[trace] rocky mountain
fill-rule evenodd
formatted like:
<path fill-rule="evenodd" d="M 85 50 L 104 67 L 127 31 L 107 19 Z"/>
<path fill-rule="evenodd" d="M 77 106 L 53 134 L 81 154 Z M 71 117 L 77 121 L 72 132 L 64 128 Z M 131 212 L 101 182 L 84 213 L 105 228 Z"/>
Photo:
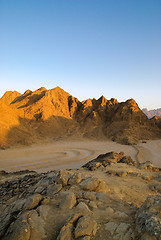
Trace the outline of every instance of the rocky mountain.
<path fill-rule="evenodd" d="M 20 144 L 30 144 L 43 141 L 47 141 L 60 138 L 84 138 L 105 139 L 109 138 L 115 141 L 127 144 L 134 144 L 141 139 L 153 139 L 161 136 L 161 131 L 158 127 L 155 120 L 149 120 L 146 116 L 140 109 L 134 99 L 131 99 L 120 103 L 114 98 L 108 100 L 103 96 L 98 99 L 88 99 L 82 102 L 65 91 L 59 87 L 49 90 L 43 87 L 35 91 L 27 90 L 23 95 L 15 91 L 11 92 L 11 91 L 6 92 L 0 100 L 0 146 L 3 147 Z"/>
<path fill-rule="evenodd" d="M 150 110 L 146 109 L 148 108 L 143 108 L 142 111 L 146 114 L 149 119 L 155 116 L 157 116 L 161 117 L 161 108 Z"/>
<path fill-rule="evenodd" d="M 5 240 L 95 240 L 122 240 L 130 240 L 161 239 L 161 177 L 160 175 L 161 169 L 156 167 L 149 162 L 137 163 L 123 153 L 110 152 L 102 155 L 89 162 L 79 169 L 75 170 L 57 170 L 45 173 L 40 173 L 28 171 L 9 173 L 1 170 L 0 175 L 0 239 Z"/>

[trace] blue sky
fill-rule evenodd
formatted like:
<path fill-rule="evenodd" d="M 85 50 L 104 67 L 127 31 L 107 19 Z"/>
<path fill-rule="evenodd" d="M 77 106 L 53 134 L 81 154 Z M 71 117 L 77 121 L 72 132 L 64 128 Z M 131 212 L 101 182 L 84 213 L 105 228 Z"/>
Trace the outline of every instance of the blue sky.
<path fill-rule="evenodd" d="M 161 107 L 161 0 L 49 0 L 0 0 L 0 97 L 6 90 L 16 90 L 22 93 L 27 89 L 34 90 L 42 86 L 49 89 L 59 86 L 81 100 L 94 97 L 98 98 L 103 94 L 108 100 L 112 97 L 116 98 L 120 101 L 124 101 L 129 98 L 134 98 L 138 103 L 141 108 L 146 107 L 150 109 Z"/>

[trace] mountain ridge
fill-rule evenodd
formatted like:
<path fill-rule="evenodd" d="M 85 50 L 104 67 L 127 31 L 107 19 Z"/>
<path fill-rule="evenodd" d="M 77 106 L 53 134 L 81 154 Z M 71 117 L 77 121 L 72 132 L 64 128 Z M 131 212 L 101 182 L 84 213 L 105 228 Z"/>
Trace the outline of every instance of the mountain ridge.
<path fill-rule="evenodd" d="M 114 97 L 109 100 L 102 96 L 98 99 L 88 99 L 81 102 L 75 97 L 74 97 L 59 87 L 48 90 L 44 86 L 34 91 L 26 90 L 22 95 L 16 91 L 7 91 L 0 100 L 0 106 L 3 110 L 0 119 L 0 147 L 24 144 L 31 144 L 40 141 L 51 140 L 63 137 L 89 138 L 100 139 L 111 139 L 114 141 L 129 144 L 134 144 L 143 139 L 154 139 L 161 136 L 161 131 L 159 128 L 155 119 L 149 120 L 145 114 L 143 113 L 134 99 L 128 99 L 127 101 L 119 103 Z M 6 114 L 4 110 L 5 106 L 8 110 Z M 13 115 L 13 121 L 9 117 Z"/>
<path fill-rule="evenodd" d="M 148 118 L 154 118 L 152 117 L 157 116 L 161 117 L 161 108 L 149 110 L 147 108 L 143 108 L 142 111 L 146 114 Z"/>

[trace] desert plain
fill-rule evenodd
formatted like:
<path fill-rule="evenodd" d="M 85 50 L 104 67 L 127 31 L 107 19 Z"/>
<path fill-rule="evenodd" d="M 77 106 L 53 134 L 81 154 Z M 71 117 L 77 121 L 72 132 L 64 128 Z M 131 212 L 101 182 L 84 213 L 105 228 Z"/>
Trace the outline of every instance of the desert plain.
<path fill-rule="evenodd" d="M 145 142 L 140 141 L 138 144 L 133 146 L 129 145 L 125 145 L 114 142 L 110 140 L 98 141 L 90 140 L 86 139 L 82 140 L 77 139 L 73 140 L 66 140 L 68 139 L 59 141 L 61 140 L 46 143 L 42 144 L 34 144 L 31 146 L 27 146 L 15 147 L 8 149 L 0 151 L 0 170 L 3 170 L 11 172 L 25 170 L 25 169 L 32 170 L 39 172 L 45 172 L 57 169 L 63 169 L 72 168 L 70 169 L 80 168 L 84 164 L 102 154 L 113 151 L 118 152 L 124 151 L 125 155 L 131 156 L 134 161 L 140 162 L 151 161 L 156 167 L 161 167 L 161 140 L 149 140 Z"/>

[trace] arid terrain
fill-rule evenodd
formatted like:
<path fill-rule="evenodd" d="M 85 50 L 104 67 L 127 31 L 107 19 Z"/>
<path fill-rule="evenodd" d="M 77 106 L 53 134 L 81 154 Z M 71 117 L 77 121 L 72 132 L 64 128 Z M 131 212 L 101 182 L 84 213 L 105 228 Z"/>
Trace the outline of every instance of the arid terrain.
<path fill-rule="evenodd" d="M 74 141 L 56 141 L 51 143 L 39 144 L 35 144 L 31 146 L 23 146 L 4 150 L 0 150 L 0 170 L 4 170 L 10 172 L 24 170 L 33 170 L 39 172 L 44 172 L 53 170 L 57 169 L 61 169 L 72 168 L 72 169 L 81 167 L 85 163 L 101 154 L 111 151 L 121 152 L 122 150 L 127 155 L 132 157 L 136 161 L 143 162 L 148 161 L 152 162 L 155 166 L 161 167 L 161 140 L 150 140 L 145 143 L 141 142 L 134 146 L 128 145 L 123 145 L 109 140 L 103 141 L 94 141 L 85 139 L 81 141 L 76 140 Z"/>
<path fill-rule="evenodd" d="M 51 143 L 41 144 L 37 144 L 30 146 L 7 149 L 8 150 L 1 150 L 0 161 L 1 161 L 0 170 L 11 171 L 18 171 L 27 169 L 29 170 L 33 170 L 38 172 L 42 172 L 49 171 L 57 169 L 74 168 L 78 168 L 90 160 L 94 159 L 94 158 L 103 153 L 110 151 L 118 151 L 116 152 L 124 151 L 128 155 L 129 155 L 135 159 L 137 154 L 137 150 L 131 146 L 127 145 L 123 145 L 110 141 L 95 141 L 85 140 L 83 141 L 58 141 Z"/>
<path fill-rule="evenodd" d="M 120 103 L 115 99 L 108 100 L 103 96 L 98 99 L 89 99 L 82 102 L 58 87 L 50 90 L 41 88 L 33 92 L 28 90 L 23 94 L 16 92 L 6 92 L 0 100 L 0 202 L 0 239 L 5 240 L 104 240 L 161 240 L 161 129 L 159 118 L 148 119 L 133 99 Z"/>
<path fill-rule="evenodd" d="M 0 148 L 6 148 L 11 146 L 26 145 L 30 145 L 34 143 L 42 143 L 62 138 L 68 140 L 71 138 L 77 139 L 86 138 L 96 140 L 105 140 L 110 139 L 117 142 L 125 144 L 135 144 L 140 140 L 157 139 L 161 138 L 161 129 L 158 123 L 155 119 L 148 119 L 146 115 L 141 110 L 133 98 L 120 103 L 114 98 L 108 100 L 103 96 L 98 99 L 88 99 L 82 102 L 57 86 L 56 88 L 49 90 L 41 88 L 33 92 L 28 90 L 23 94 L 13 91 L 6 92 L 0 100 Z"/>
<path fill-rule="evenodd" d="M 156 239 L 161 239 L 161 218 L 160 214 L 161 206 L 161 169 L 156 167 L 149 162 L 138 163 L 130 157 L 125 156 L 123 152 L 118 153 L 110 152 L 99 156 L 78 169 L 58 170 L 52 171 L 45 173 L 40 173 L 25 171 L 10 173 L 3 171 L 0 172 L 0 238 L 4 240 L 75 240 L 88 240 L 92 239 L 107 240 Z"/>

